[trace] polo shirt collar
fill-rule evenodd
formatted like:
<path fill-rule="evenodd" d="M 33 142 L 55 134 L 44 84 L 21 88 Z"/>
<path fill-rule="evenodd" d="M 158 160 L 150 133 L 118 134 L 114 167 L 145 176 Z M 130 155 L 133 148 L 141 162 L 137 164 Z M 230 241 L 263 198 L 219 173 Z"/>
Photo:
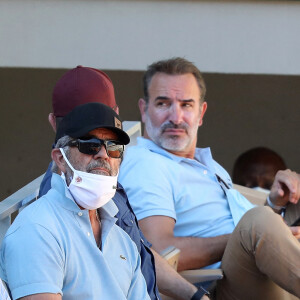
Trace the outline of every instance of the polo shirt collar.
<path fill-rule="evenodd" d="M 140 146 L 148 149 L 153 152 L 169 158 L 179 163 L 185 158 L 178 156 L 177 156 L 165 150 L 153 142 L 152 140 L 144 138 L 145 137 L 138 137 L 138 146 Z"/>
<path fill-rule="evenodd" d="M 138 146 L 140 146 L 148 149 L 151 151 L 159 154 L 169 158 L 179 163 L 183 161 L 194 164 L 198 164 L 199 163 L 210 168 L 214 167 L 213 160 L 211 152 L 210 147 L 204 148 L 196 148 L 195 155 L 195 159 L 192 159 L 179 156 L 173 154 L 165 150 L 153 142 L 152 140 L 141 137 L 138 137 Z"/>

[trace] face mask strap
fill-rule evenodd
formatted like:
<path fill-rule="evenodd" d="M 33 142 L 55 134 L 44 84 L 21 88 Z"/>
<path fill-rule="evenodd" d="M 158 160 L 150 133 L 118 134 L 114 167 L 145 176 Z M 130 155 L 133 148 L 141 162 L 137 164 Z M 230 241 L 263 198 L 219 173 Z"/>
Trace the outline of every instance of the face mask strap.
<path fill-rule="evenodd" d="M 77 172 L 76 171 L 71 164 L 67 158 L 63 149 L 61 148 L 59 148 L 60 151 L 63 156 L 63 157 L 70 168 L 73 172 Z"/>
<path fill-rule="evenodd" d="M 73 173 L 77 173 L 77 174 L 83 172 L 81 171 L 77 170 L 73 168 L 73 167 L 67 158 L 63 149 L 61 148 L 59 148 L 59 149 L 65 160 L 68 165 L 73 172 Z M 118 172 L 116 176 L 108 176 L 97 174 L 92 174 L 85 172 L 82 173 L 85 173 L 85 176 L 100 176 L 104 178 L 105 180 L 109 180 L 109 178 L 117 178 L 119 173 L 119 169 Z"/>

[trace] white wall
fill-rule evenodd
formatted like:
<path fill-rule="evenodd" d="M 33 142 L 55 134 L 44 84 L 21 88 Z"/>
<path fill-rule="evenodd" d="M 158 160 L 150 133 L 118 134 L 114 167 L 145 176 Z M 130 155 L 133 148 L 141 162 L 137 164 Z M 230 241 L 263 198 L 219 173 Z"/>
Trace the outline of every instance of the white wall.
<path fill-rule="evenodd" d="M 70 68 L 79 64 L 107 69 L 144 70 L 147 65 L 155 60 L 172 56 L 183 56 L 195 62 L 203 72 L 237 73 L 300 74 L 300 3 L 289 1 L 144 1 L 52 0 L 0 0 L 0 67 L 15 67 Z"/>

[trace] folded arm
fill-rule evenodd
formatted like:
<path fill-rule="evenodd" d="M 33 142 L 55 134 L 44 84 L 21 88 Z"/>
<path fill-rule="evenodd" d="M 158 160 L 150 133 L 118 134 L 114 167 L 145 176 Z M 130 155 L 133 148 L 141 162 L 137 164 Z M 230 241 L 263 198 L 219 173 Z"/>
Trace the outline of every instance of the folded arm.
<path fill-rule="evenodd" d="M 294 205 L 298 204 L 300 197 L 300 175 L 288 169 L 284 171 L 278 171 L 275 177 L 274 182 L 271 188 L 271 191 L 269 197 L 270 205 L 267 200 L 266 206 L 267 204 L 273 209 L 275 213 L 281 213 L 281 207 L 284 207 L 288 205 Z M 292 226 L 290 228 L 293 235 L 298 239 L 300 238 L 300 226 Z"/>
<path fill-rule="evenodd" d="M 178 267 L 178 271 L 189 269 L 196 269 L 221 261 L 228 239 L 230 235 L 223 235 L 210 238 L 186 237 L 174 237 L 174 228 L 175 222 L 172 218 L 164 216 L 152 216 L 140 220 L 139 223 L 141 229 L 146 237 L 152 244 L 155 251 L 159 252 L 170 246 L 175 246 L 181 250 Z"/>

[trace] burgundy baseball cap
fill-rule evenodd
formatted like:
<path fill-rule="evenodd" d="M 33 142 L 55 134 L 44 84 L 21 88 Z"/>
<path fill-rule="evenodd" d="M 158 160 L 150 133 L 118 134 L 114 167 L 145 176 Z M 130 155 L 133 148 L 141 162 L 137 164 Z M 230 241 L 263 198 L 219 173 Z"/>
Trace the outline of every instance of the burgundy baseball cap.
<path fill-rule="evenodd" d="M 91 102 L 98 102 L 107 105 L 116 111 L 117 107 L 113 85 L 108 75 L 101 71 L 90 67 L 77 66 L 76 68 L 70 70 L 63 75 L 56 84 L 53 91 L 52 100 L 53 112 L 56 117 L 63 117 L 76 107 L 79 105 Z"/>

